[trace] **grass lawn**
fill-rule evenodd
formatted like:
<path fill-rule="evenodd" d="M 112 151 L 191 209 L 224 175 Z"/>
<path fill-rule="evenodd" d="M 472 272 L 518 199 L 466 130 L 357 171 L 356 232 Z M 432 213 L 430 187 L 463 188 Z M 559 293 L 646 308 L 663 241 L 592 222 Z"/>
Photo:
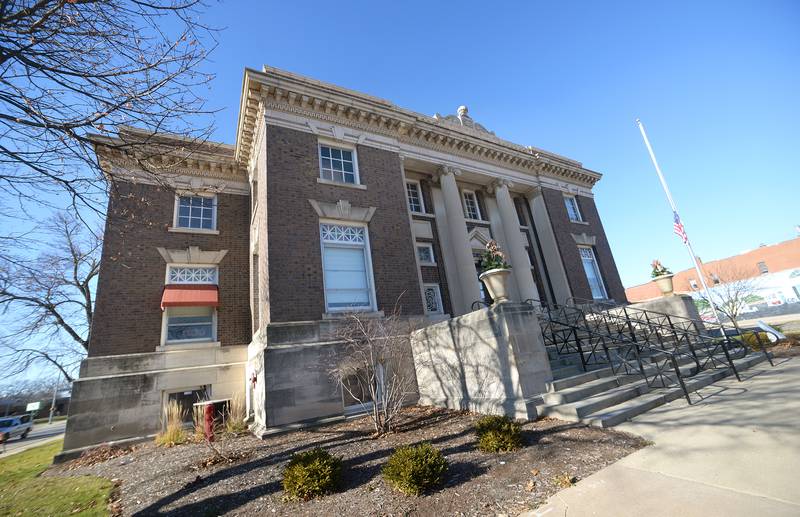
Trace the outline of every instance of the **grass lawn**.
<path fill-rule="evenodd" d="M 0 457 L 0 516 L 49 516 L 64 515 L 103 516 L 108 515 L 108 501 L 114 485 L 108 480 L 96 477 L 38 477 L 41 473 L 49 467 L 53 458 L 62 448 L 61 440 L 32 448 L 5 458 Z"/>

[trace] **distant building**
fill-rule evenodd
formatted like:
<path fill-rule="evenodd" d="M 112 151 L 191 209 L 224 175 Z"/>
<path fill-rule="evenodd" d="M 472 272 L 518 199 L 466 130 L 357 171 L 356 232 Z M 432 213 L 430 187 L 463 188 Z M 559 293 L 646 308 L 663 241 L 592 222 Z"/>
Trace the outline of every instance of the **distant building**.
<path fill-rule="evenodd" d="M 706 276 L 705 280 L 710 289 L 723 289 L 726 283 L 737 280 L 752 279 L 752 294 L 748 296 L 742 313 L 753 317 L 800 312 L 800 237 L 780 243 L 761 247 L 731 257 L 700 264 Z M 692 295 L 695 299 L 699 299 L 702 286 L 695 269 L 691 268 L 676 273 L 673 278 L 674 289 L 675 293 Z M 632 303 L 658 298 L 661 294 L 654 282 L 649 282 L 626 289 L 626 297 Z"/>

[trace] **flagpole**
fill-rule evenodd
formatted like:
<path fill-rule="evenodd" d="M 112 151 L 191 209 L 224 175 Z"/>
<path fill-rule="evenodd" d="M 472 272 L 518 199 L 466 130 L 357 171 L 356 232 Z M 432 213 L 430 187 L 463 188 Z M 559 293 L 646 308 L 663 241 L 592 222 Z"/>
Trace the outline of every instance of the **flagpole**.
<path fill-rule="evenodd" d="M 642 122 L 637 117 L 636 123 L 640 131 L 649 154 L 669 203 L 674 213 L 678 213 L 677 207 L 658 163 Z M 715 318 L 716 322 L 720 327 L 723 338 L 725 335 L 725 330 L 718 314 L 718 310 L 712 298 L 708 287 L 687 234 L 684 228 L 685 244 L 690 254 L 693 263 Z"/>

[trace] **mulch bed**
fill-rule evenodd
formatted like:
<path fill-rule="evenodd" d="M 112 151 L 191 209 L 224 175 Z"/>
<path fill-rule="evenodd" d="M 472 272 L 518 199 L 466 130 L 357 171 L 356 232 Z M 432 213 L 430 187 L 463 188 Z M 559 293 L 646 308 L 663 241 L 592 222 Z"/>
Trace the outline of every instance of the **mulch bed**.
<path fill-rule="evenodd" d="M 270 437 L 263 441 L 251 436 L 231 438 L 219 443 L 219 449 L 234 462 L 207 461 L 211 451 L 205 444 L 188 444 L 167 449 L 145 444 L 101 462 L 54 466 L 46 474 L 60 476 L 95 475 L 112 479 L 119 483 L 119 500 L 115 509 L 125 515 L 321 515 L 341 516 L 360 515 L 477 515 L 514 514 L 536 507 L 557 491 L 601 469 L 647 444 L 642 438 L 615 431 L 587 427 L 552 419 L 544 419 L 522 425 L 526 446 L 512 453 L 488 454 L 477 450 L 473 426 L 479 415 L 429 408 L 409 408 L 403 412 L 400 431 L 376 439 L 371 437 L 370 422 L 364 418 Z M 429 441 L 444 453 L 450 465 L 445 486 L 422 497 L 405 496 L 384 483 L 379 471 L 396 446 Z M 305 502 L 287 501 L 281 487 L 281 474 L 291 455 L 318 446 L 343 458 L 345 471 L 342 491 L 322 498 Z"/>

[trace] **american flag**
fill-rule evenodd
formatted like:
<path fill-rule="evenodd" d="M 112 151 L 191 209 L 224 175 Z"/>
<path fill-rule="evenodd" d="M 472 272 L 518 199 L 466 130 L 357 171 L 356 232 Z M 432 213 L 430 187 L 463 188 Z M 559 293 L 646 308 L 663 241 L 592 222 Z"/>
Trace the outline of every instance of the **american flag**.
<path fill-rule="evenodd" d="M 674 217 L 674 233 L 679 236 L 682 240 L 685 245 L 688 241 L 688 237 L 686 233 L 683 225 L 679 216 L 677 212 L 673 211 Z"/>

